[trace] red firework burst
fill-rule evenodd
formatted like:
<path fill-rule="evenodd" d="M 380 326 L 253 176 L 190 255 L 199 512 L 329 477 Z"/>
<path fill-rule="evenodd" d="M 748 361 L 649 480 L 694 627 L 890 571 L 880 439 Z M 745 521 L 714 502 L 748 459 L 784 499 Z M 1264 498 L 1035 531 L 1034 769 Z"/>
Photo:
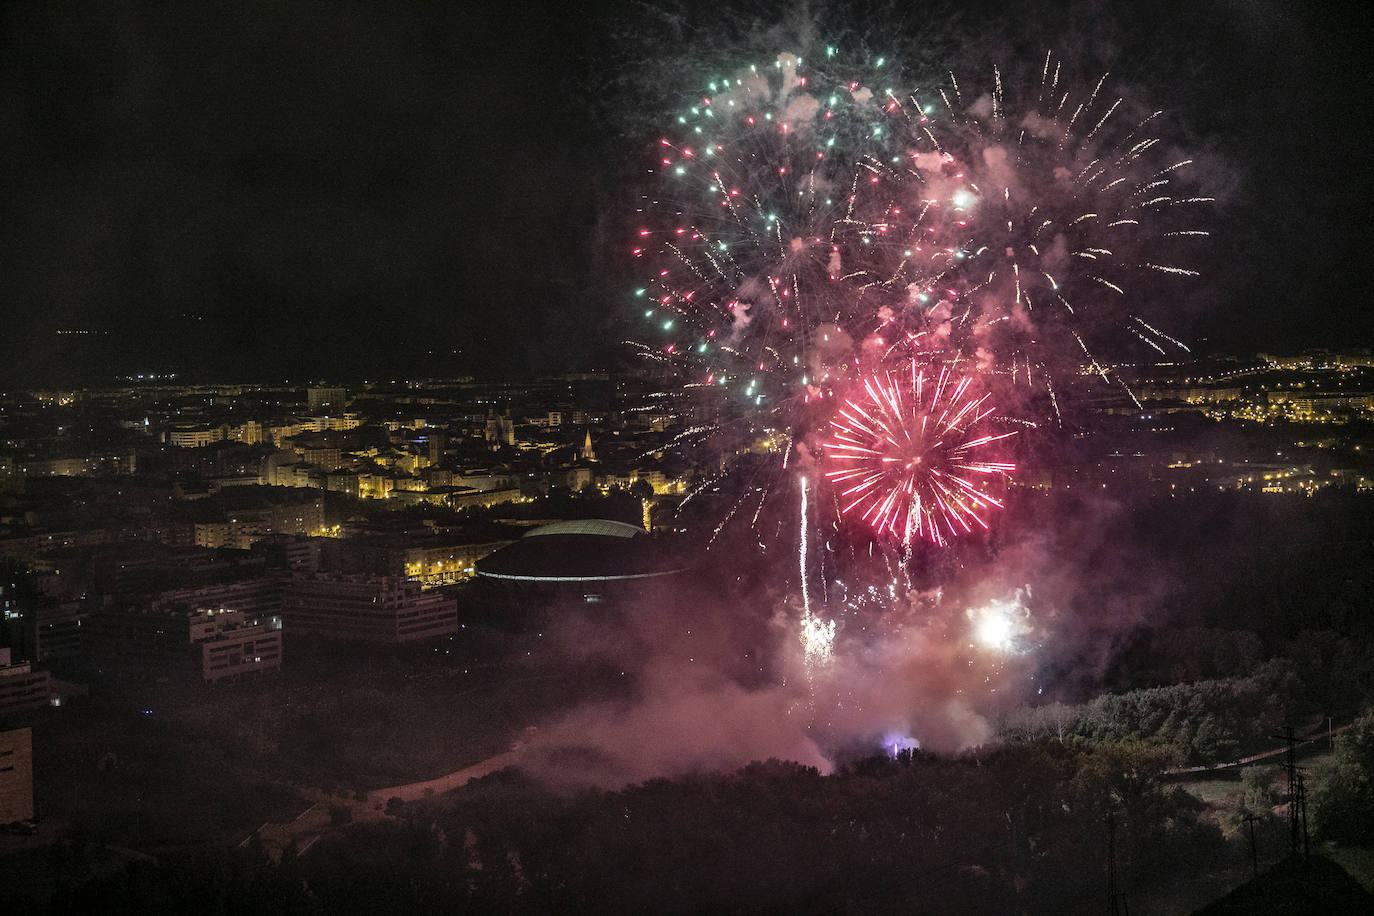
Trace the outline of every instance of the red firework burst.
<path fill-rule="evenodd" d="M 908 377 L 905 372 L 885 372 L 863 380 L 864 397 L 848 400 L 831 422 L 833 438 L 824 444 L 827 459 L 840 467 L 825 474 L 840 490 L 844 514 L 857 514 L 880 534 L 889 534 L 906 544 L 921 536 L 938 545 L 947 544 L 947 538 L 971 532 L 975 526 L 987 529 L 984 513 L 1003 504 L 973 483 L 973 475 L 1007 475 L 1015 469 L 1012 463 L 978 460 L 978 449 L 1015 434 L 985 432 L 983 423 L 994 411 L 989 395 L 974 396 L 971 377 L 952 375 L 947 368 L 930 378 L 913 363 Z"/>

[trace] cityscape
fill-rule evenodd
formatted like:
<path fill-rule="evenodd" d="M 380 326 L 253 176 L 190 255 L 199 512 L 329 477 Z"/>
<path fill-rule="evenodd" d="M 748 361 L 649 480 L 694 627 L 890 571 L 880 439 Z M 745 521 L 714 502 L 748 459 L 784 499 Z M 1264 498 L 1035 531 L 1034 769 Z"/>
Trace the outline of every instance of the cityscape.
<path fill-rule="evenodd" d="M 738 549 L 715 509 L 693 514 L 683 503 L 734 498 L 722 469 L 776 455 L 782 436 L 762 428 L 731 441 L 701 434 L 720 427 L 721 397 L 664 385 L 654 372 L 581 372 L 516 384 L 457 379 L 293 385 L 191 385 L 164 378 L 122 379 L 109 388 L 5 391 L 0 445 L 5 662 L 0 707 L 6 721 L 34 723 L 4 734 L 17 764 L 6 772 L 6 821 L 19 825 L 14 842 L 47 840 L 83 819 L 66 795 L 100 789 L 72 763 L 44 772 L 44 734 L 72 743 L 91 723 L 59 719 L 95 704 L 108 716 L 133 701 L 139 715 L 213 732 L 217 706 L 308 694 L 320 665 L 354 666 L 331 688 L 349 703 L 406 701 L 395 685 L 369 687 L 375 665 L 452 689 L 455 676 L 480 696 L 504 693 L 502 678 L 571 678 L 594 696 L 607 689 L 607 659 L 545 644 L 543 631 L 568 601 L 592 610 L 607 626 L 660 588 L 688 589 L 681 576 L 719 568 L 721 554 Z M 1140 503 L 1197 500 L 1199 491 L 1249 501 L 1327 498 L 1361 505 L 1374 488 L 1371 355 L 1315 351 L 1291 356 L 1217 357 L 1185 363 L 1113 367 L 1130 378 L 1134 397 L 1086 372 L 1075 400 L 1092 406 L 1072 432 L 1073 450 L 1023 465 L 1014 485 L 1023 500 L 1080 492 Z M 571 699 L 538 695 L 509 720 L 481 722 L 469 738 L 493 751 L 480 761 L 470 752 L 422 753 L 423 765 L 366 767 L 351 781 L 338 763 L 292 781 L 291 797 L 249 806 L 261 826 L 228 816 L 211 834 L 238 836 L 279 861 L 336 832 L 493 768 L 557 750 L 540 743 L 537 728 Z M 151 831 L 118 805 L 117 790 L 100 827 L 132 844 Z M 1032 708 L 1003 710 L 1002 730 L 1026 728 Z M 471 760 L 447 781 L 434 766 Z M 111 760 L 130 752 L 107 738 Z"/>
<path fill-rule="evenodd" d="M 1366 207 L 1369 188 L 1365 23 L 1279 2 L 1124 4 L 1039 0 L 1018 13 L 984 2 L 653 3 L 320 5 L 301 0 L 171 10 L 126 0 L 80 13 L 20 3 L 0 14 L 0 129 L 10 209 L 0 240 L 0 909 L 7 913 L 1363 913 L 1374 905 L 1374 351 Z"/>

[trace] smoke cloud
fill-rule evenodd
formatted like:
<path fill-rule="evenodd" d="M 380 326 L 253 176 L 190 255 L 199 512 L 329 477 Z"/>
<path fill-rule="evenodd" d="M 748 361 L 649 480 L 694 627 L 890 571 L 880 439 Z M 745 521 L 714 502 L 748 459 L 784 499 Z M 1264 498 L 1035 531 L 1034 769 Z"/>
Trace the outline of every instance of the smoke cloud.
<path fill-rule="evenodd" d="M 828 771 L 848 757 L 906 745 L 951 753 L 992 742 L 1000 714 L 1041 697 L 1047 669 L 1060 672 L 1055 696 L 1098 682 L 1127 635 L 1167 604 L 1167 583 L 1135 582 L 1127 565 L 1104 561 L 1101 551 L 1126 510 L 1109 499 L 1089 497 L 1049 520 L 1035 504 L 1019 513 L 1019 522 L 986 544 L 949 548 L 907 561 L 888 547 L 854 547 L 855 538 L 832 525 L 811 533 L 812 614 L 824 626 L 835 623 L 833 649 L 820 655 L 805 652 L 798 584 L 796 487 L 789 484 L 746 537 L 743 533 L 689 583 L 629 602 L 612 618 L 596 604 L 563 608 L 543 633 L 558 652 L 581 661 L 620 666 L 631 689 L 615 699 L 590 702 L 539 728 L 521 752 L 520 766 L 554 784 L 616 787 L 660 776 L 736 768 L 757 759 L 791 759 Z M 794 451 L 793 473 L 808 476 L 816 505 L 830 498 L 805 442 Z"/>

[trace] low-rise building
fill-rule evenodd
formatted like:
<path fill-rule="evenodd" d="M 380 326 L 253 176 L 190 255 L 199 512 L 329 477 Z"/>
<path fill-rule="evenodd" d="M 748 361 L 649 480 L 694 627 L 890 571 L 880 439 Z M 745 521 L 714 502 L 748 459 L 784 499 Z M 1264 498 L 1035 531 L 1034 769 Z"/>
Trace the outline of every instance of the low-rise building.
<path fill-rule="evenodd" d="M 420 582 L 425 588 L 453 584 L 474 576 L 476 562 L 509 543 L 509 540 L 473 542 L 438 535 L 422 538 L 403 535 L 381 535 L 356 538 L 344 543 L 343 552 L 347 556 L 350 569 L 369 574 L 385 576 L 402 576 Z"/>
<path fill-rule="evenodd" d="M 195 542 L 197 547 L 248 549 L 257 541 L 274 534 L 295 534 L 316 535 L 323 529 L 324 515 L 322 498 L 316 495 L 306 499 L 268 500 L 248 491 L 258 491 L 265 488 L 242 487 L 234 489 L 246 498 L 232 502 L 225 506 L 225 519 L 221 521 L 197 523 L 195 527 Z"/>
<path fill-rule="evenodd" d="M 0 825 L 33 820 L 34 814 L 32 737 L 30 728 L 0 731 Z"/>
<path fill-rule="evenodd" d="M 93 665 L 102 672 L 139 677 L 174 672 L 191 673 L 207 683 L 233 676 L 260 675 L 280 668 L 282 660 L 282 635 L 280 617 L 261 620 L 236 609 L 207 607 L 172 607 L 160 606 L 145 608 L 110 608 L 93 615 L 88 628 L 88 654 Z"/>
<path fill-rule="evenodd" d="M 81 655 L 82 622 L 89 615 L 82 601 L 76 600 L 55 603 L 45 600 L 30 602 L 21 610 L 15 609 L 6 613 L 7 618 L 0 626 L 0 633 L 9 643 L 14 655 L 40 662 L 76 658 Z"/>
<path fill-rule="evenodd" d="M 316 574 L 295 576 L 283 600 L 282 617 L 294 632 L 313 633 L 334 638 L 391 644 L 409 642 L 456 632 L 457 626 L 457 599 L 422 590 L 420 584 L 399 576 L 333 575 Z"/>
<path fill-rule="evenodd" d="M 196 448 L 205 447 L 228 438 L 231 430 L 226 426 L 180 426 L 168 429 L 165 434 L 165 441 L 171 445 L 184 448 Z"/>
<path fill-rule="evenodd" d="M 50 699 L 50 674 L 46 671 L 34 671 L 29 663 L 11 663 L 11 650 L 3 647 L 0 651 L 0 716 L 49 705 Z"/>

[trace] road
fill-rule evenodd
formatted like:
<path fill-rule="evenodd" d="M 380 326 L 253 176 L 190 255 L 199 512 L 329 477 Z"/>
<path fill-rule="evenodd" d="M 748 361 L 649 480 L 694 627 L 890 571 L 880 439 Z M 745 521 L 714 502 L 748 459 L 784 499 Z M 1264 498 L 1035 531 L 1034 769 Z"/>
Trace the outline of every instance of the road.
<path fill-rule="evenodd" d="M 454 772 L 436 778 L 370 791 L 364 801 L 348 796 L 335 796 L 316 791 L 306 794 L 315 799 L 315 803 L 291 821 L 284 823 L 265 823 L 254 832 L 274 860 L 279 860 L 282 852 L 294 844 L 299 855 L 334 827 L 332 809 L 346 807 L 350 813 L 349 822 L 378 821 L 386 818 L 385 807 L 392 797 L 408 802 L 450 791 L 489 774 L 517 764 L 520 751 L 513 749 Z M 1213 773 L 1222 773 L 1284 755 L 1288 749 L 1284 746 L 1230 761 L 1198 766 L 1173 768 L 1165 771 L 1168 776 L 1191 776 Z M 1299 741 L 1296 746 L 1302 748 L 1346 731 L 1352 726 L 1348 724 L 1328 732 L 1323 731 Z M 251 835 L 240 844 L 247 845 L 251 840 Z"/>
<path fill-rule="evenodd" d="M 1288 748 L 1284 746 L 1235 760 L 1204 765 L 1172 768 L 1165 771 L 1165 775 L 1194 775 L 1210 773 L 1219 773 L 1253 764 L 1260 761 L 1286 754 Z M 1352 727 L 1352 723 L 1328 731 L 1323 731 L 1296 742 L 1295 747 L 1299 749 L 1342 733 Z"/>
<path fill-rule="evenodd" d="M 265 823 L 239 845 L 247 846 L 255 834 L 274 861 L 279 861 L 283 851 L 294 845 L 298 854 L 303 853 L 321 837 L 333 828 L 333 810 L 345 806 L 350 812 L 349 822 L 378 821 L 386 818 L 385 809 L 390 798 L 398 798 L 408 802 L 449 791 L 516 763 L 519 752 L 511 750 L 451 773 L 432 779 L 370 791 L 364 801 L 348 796 L 335 796 L 315 791 L 308 793 L 316 802 L 289 822 L 281 823 Z"/>

